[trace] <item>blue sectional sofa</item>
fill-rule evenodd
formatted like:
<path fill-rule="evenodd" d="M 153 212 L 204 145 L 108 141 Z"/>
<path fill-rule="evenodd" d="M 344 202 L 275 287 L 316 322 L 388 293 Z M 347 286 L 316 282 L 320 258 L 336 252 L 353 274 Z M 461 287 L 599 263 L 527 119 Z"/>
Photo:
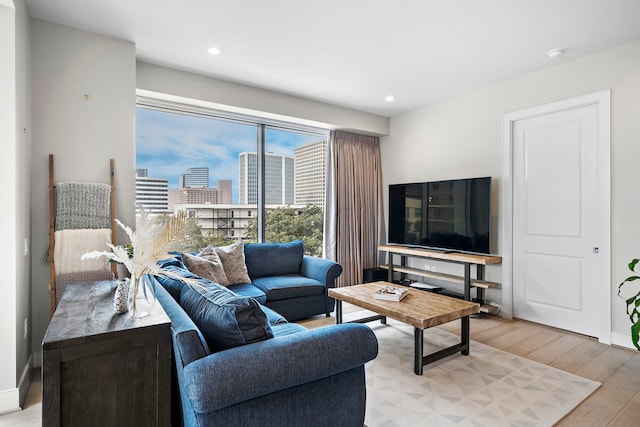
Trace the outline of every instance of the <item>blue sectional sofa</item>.
<path fill-rule="evenodd" d="M 250 297 L 240 295 L 214 283 L 206 283 L 203 290 L 164 280 L 161 285 L 156 282 L 156 297 L 170 318 L 174 359 L 172 410 L 172 424 L 190 426 L 307 426 L 352 426 L 363 427 L 366 397 L 364 364 L 377 356 L 377 338 L 367 326 L 359 324 L 343 324 L 308 330 L 300 325 L 288 322 L 284 317 Z"/>
<path fill-rule="evenodd" d="M 228 288 L 241 295 L 252 297 L 261 304 L 273 309 L 290 321 L 302 319 L 323 313 L 328 317 L 335 307 L 335 299 L 328 297 L 328 289 L 334 287 L 336 278 L 343 272 L 339 263 L 324 259 L 305 255 L 302 240 L 283 243 L 260 243 L 244 245 L 244 258 L 251 283 L 231 284 Z M 179 254 L 176 259 L 167 261 L 164 266 L 186 276 L 190 276 Z"/>
<path fill-rule="evenodd" d="M 172 425 L 202 426 L 352 426 L 363 427 L 366 396 L 364 364 L 377 356 L 377 338 L 367 326 L 359 324 L 342 324 L 311 330 L 287 321 L 319 314 L 328 315 L 333 310 L 335 301 L 327 296 L 327 288 L 333 286 L 342 269 L 338 263 L 305 255 L 301 240 L 287 243 L 244 244 L 246 267 L 251 283 L 241 283 L 225 287 L 195 275 L 187 269 L 180 254 L 162 263 L 163 268 L 200 281 L 202 287 L 195 288 L 185 285 L 182 281 L 165 278 L 151 278 L 156 287 L 156 298 L 170 317 L 174 360 L 172 395 Z"/>

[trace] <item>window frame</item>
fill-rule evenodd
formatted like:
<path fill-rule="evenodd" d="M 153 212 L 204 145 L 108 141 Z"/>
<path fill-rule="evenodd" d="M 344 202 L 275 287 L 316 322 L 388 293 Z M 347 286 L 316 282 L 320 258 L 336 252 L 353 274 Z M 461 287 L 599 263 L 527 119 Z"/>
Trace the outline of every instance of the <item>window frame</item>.
<path fill-rule="evenodd" d="M 256 210 L 257 228 L 257 239 L 258 243 L 266 242 L 266 210 L 265 177 L 266 133 L 266 129 L 272 129 L 305 134 L 324 138 L 328 143 L 330 126 L 323 127 L 297 123 L 295 118 L 291 118 L 292 121 L 281 120 L 266 116 L 273 116 L 267 112 L 264 116 L 234 112 L 222 109 L 217 104 L 216 107 L 202 105 L 208 103 L 195 100 L 187 100 L 193 103 L 161 99 L 162 94 L 158 94 L 158 97 L 149 96 L 146 91 L 138 90 L 136 97 L 136 109 L 141 108 L 169 113 L 190 115 L 198 117 L 251 125 L 257 127 L 257 137 L 256 150 L 258 161 L 258 171 L 257 175 L 258 185 Z"/>

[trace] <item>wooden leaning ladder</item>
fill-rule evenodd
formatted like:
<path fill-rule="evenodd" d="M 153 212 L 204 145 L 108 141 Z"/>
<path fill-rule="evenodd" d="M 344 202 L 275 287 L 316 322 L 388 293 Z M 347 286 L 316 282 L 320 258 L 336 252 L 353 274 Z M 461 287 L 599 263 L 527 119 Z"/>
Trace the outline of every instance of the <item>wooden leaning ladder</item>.
<path fill-rule="evenodd" d="M 54 314 L 56 306 L 56 281 L 54 253 L 55 245 L 55 192 L 54 169 L 54 157 L 51 153 L 49 156 L 49 257 L 50 265 L 49 269 L 50 275 L 50 284 L 49 288 L 50 296 L 50 318 Z M 111 235 L 111 241 L 115 246 L 116 238 L 115 209 L 115 168 L 114 159 L 110 159 L 110 184 L 111 188 L 110 193 Z M 117 274 L 117 265 L 112 263 L 111 268 L 114 274 Z"/>

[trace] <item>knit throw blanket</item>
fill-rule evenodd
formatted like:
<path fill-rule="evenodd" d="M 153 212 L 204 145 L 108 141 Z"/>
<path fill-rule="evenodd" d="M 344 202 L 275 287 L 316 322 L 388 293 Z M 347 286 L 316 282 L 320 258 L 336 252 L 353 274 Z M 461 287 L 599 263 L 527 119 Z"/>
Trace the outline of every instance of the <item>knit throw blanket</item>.
<path fill-rule="evenodd" d="M 84 230 L 65 230 L 55 231 L 55 239 L 56 243 L 54 252 L 55 272 L 57 276 L 65 274 L 93 271 L 110 271 L 110 265 L 107 258 L 103 257 L 92 259 L 81 260 L 81 256 L 85 253 L 93 250 L 104 251 L 110 250 L 106 244 L 111 242 L 111 229 L 86 229 Z"/>
<path fill-rule="evenodd" d="M 93 183 L 60 182 L 56 184 L 55 189 L 56 193 L 55 224 L 55 230 L 84 229 L 105 229 L 111 227 L 110 202 L 111 187 L 107 184 Z"/>

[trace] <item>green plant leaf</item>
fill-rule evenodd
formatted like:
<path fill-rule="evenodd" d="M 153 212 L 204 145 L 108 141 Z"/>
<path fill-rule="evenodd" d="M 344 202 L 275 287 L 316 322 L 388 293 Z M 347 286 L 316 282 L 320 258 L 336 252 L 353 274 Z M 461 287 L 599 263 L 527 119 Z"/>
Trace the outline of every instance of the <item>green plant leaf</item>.
<path fill-rule="evenodd" d="M 626 312 L 632 324 L 631 329 L 631 337 L 634 345 L 640 352 L 640 290 L 634 295 L 625 299 L 626 307 Z M 624 285 L 629 282 L 633 282 L 640 279 L 640 276 L 633 275 L 626 278 L 618 287 L 618 296 L 624 299 L 621 293 Z M 628 270 L 635 272 L 636 266 L 640 263 L 640 259 L 633 259 L 628 265 Z"/>
<path fill-rule="evenodd" d="M 640 350 L 640 321 L 638 321 L 631 326 L 631 335 L 632 341 L 636 349 Z"/>
<path fill-rule="evenodd" d="M 632 305 L 634 302 L 635 301 L 640 299 L 640 290 L 639 292 L 625 300 L 626 304 L 628 305 Z"/>
<path fill-rule="evenodd" d="M 618 295 L 621 296 L 622 287 L 628 282 L 631 282 L 640 279 L 640 276 L 631 276 L 627 278 L 623 281 L 623 282 L 619 284 L 618 289 Z"/>

